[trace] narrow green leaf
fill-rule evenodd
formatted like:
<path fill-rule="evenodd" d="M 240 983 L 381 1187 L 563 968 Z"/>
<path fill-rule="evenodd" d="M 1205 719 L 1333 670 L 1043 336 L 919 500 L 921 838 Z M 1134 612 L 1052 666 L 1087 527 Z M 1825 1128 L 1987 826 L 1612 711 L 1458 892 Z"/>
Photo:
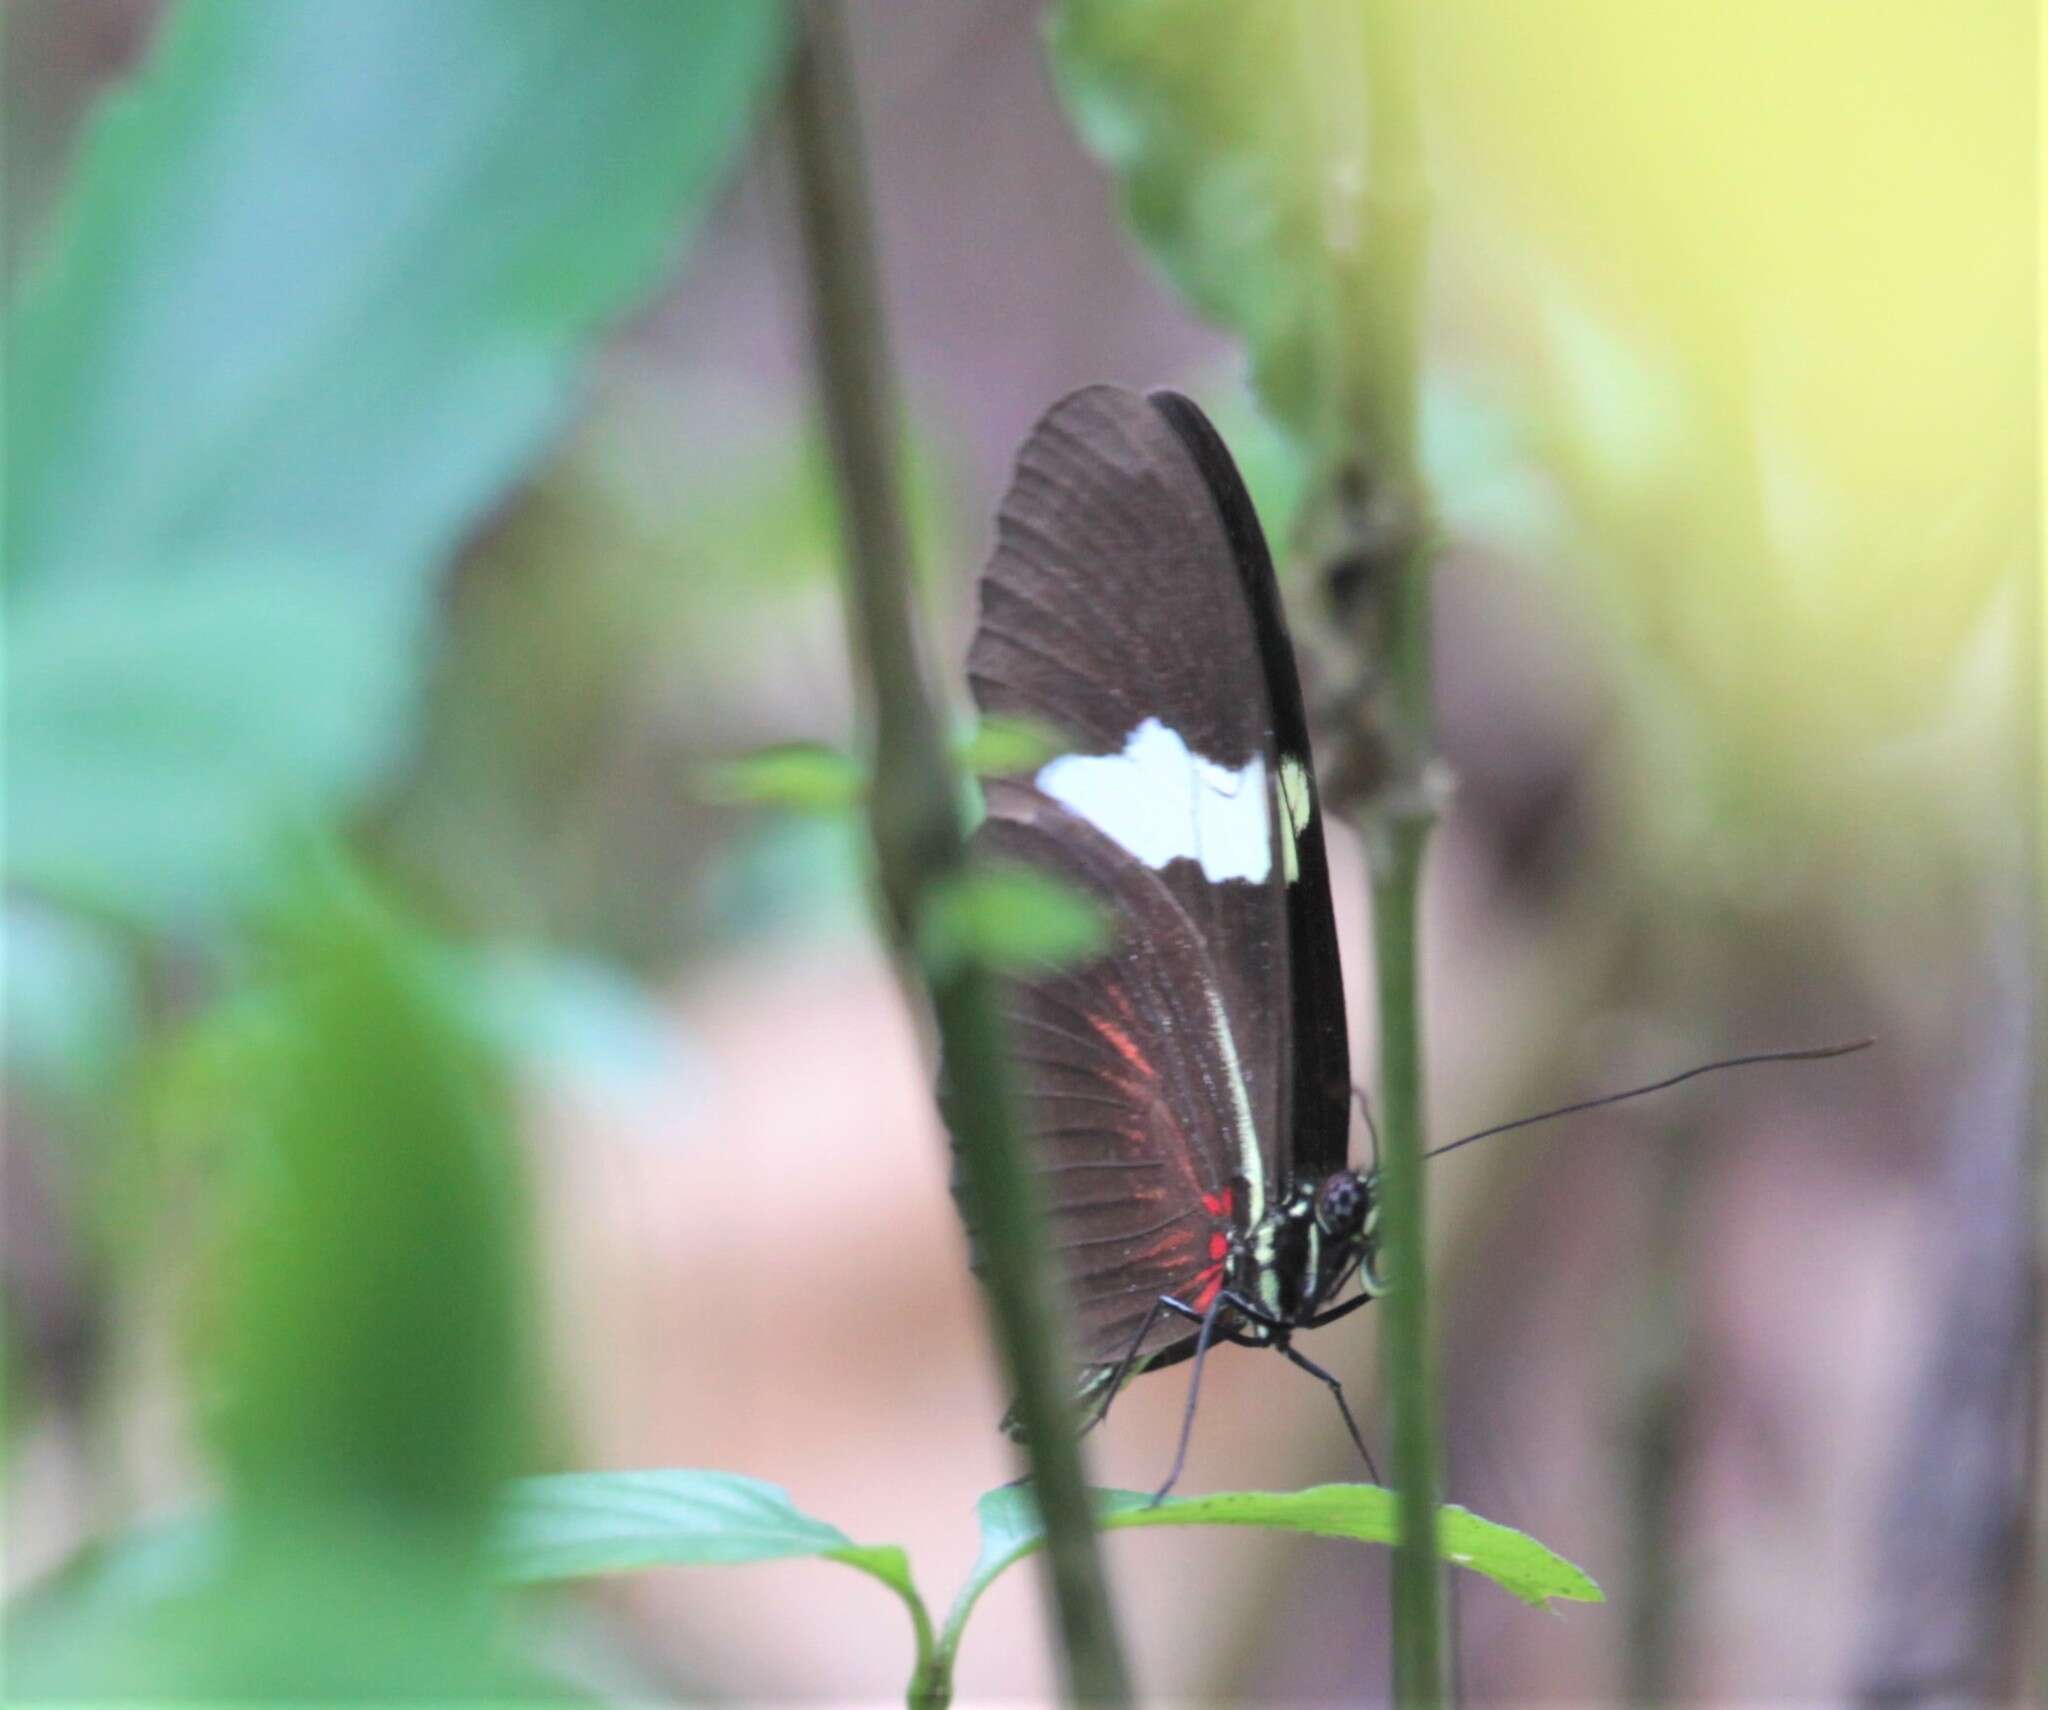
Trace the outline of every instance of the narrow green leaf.
<path fill-rule="evenodd" d="M 1238 1492 L 1169 1499 L 1154 1508 L 1149 1494 L 1099 1489 L 1100 1524 L 1105 1530 L 1185 1526 L 1247 1526 L 1378 1544 L 1393 1544 L 1398 1530 L 1396 1499 L 1391 1492 L 1372 1485 L 1325 1485 L 1294 1492 Z M 1553 1599 L 1604 1602 L 1600 1588 L 1580 1569 L 1526 1535 L 1447 1504 L 1440 1512 L 1444 1559 L 1488 1577 L 1521 1600 L 1540 1607 Z M 1041 1547 L 1044 1535 L 1029 1491 L 1020 1486 L 1006 1486 L 985 1494 L 976 1507 L 983 1534 L 979 1556 L 948 1617 L 938 1646 L 942 1669 L 949 1672 L 967 1617 L 986 1588 L 1007 1569 Z"/>
<path fill-rule="evenodd" d="M 498 1489 L 526 1451 L 532 1365 L 525 1187 L 506 1067 L 475 1026 L 468 995 L 448 976 L 446 952 L 410 928 L 337 859 L 307 856 L 258 943 L 257 979 L 225 1000 L 225 1025 L 213 1048 L 238 1085 L 229 1168 L 221 1169 L 223 1248 L 211 1269 L 215 1310 L 202 1393 L 216 1399 L 211 1423 L 240 1521 L 286 1539 L 317 1513 L 341 1528 L 382 1521 L 465 1552 L 488 1518 Z"/>
<path fill-rule="evenodd" d="M 881 1581 L 903 1600 L 912 1617 L 921 1665 L 929 1653 L 931 1633 L 927 1610 L 913 1581 L 905 1552 L 898 1546 L 857 1544 L 837 1528 L 798 1510 L 779 1486 L 735 1474 L 697 1468 L 641 1471 L 573 1473 L 525 1479 L 512 1486 L 502 1508 L 497 1541 L 498 1576 L 509 1583 L 531 1583 L 582 1578 L 659 1566 L 711 1566 L 811 1557 L 845 1563 Z"/>
<path fill-rule="evenodd" d="M 977 776 L 1009 776 L 1032 773 L 1053 758 L 1069 751 L 1073 742 L 1054 727 L 1029 718 L 996 716 L 981 720 L 961 744 L 957 753 L 963 770 Z"/>
<path fill-rule="evenodd" d="M 760 804 L 798 812 L 837 814 L 855 810 L 865 797 L 866 781 L 862 768 L 852 756 L 822 743 L 788 743 L 767 748 L 705 768 L 700 787 L 706 799 L 719 802 Z"/>
<path fill-rule="evenodd" d="M 997 970 L 1021 972 L 1073 964 L 1101 952 L 1111 940 L 1111 924 L 1103 908 L 1071 886 L 1027 867 L 989 864 L 976 867 L 937 890 L 930 898 L 921 926 L 921 951 L 934 969 L 946 969 L 969 957 Z"/>

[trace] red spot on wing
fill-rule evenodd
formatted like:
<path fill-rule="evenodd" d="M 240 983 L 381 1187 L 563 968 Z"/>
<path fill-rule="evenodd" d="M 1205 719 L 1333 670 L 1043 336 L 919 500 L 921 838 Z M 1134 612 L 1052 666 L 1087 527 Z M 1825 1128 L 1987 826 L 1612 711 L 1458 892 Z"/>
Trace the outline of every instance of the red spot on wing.
<path fill-rule="evenodd" d="M 1207 1245 L 1208 1256 L 1211 1262 L 1195 1275 L 1200 1286 L 1189 1304 L 1197 1310 L 1206 1310 L 1222 1288 L 1230 1249 L 1230 1236 L 1227 1227 L 1216 1227 L 1210 1234 Z M 1205 1210 L 1226 1225 L 1234 1212 L 1234 1187 L 1226 1186 L 1218 1191 L 1202 1193 L 1201 1202 Z"/>

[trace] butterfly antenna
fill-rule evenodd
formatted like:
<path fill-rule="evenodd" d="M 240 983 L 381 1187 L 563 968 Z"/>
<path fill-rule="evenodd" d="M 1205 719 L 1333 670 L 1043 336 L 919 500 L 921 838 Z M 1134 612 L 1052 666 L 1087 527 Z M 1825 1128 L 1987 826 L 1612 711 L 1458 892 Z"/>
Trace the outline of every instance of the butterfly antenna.
<path fill-rule="evenodd" d="M 1642 1086 L 1581 1101 L 1483 1129 L 1425 1153 L 1426 1157 L 1434 1158 L 1480 1140 L 1518 1129 L 1670 1088 L 1690 1079 L 1716 1071 L 1761 1063 L 1822 1060 L 1862 1051 L 1876 1042 L 1873 1038 L 1867 1038 L 1815 1048 L 1760 1052 L 1716 1060 Z"/>

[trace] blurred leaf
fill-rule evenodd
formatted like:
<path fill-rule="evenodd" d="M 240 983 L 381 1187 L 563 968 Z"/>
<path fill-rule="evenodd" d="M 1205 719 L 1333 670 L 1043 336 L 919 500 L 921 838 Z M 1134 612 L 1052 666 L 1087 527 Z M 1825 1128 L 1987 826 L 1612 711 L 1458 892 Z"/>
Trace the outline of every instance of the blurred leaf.
<path fill-rule="evenodd" d="M 822 744 L 790 742 L 704 768 L 702 789 L 707 799 L 727 803 L 752 803 L 811 813 L 844 813 L 858 808 L 866 794 L 866 779 L 860 764 L 849 754 Z"/>
<path fill-rule="evenodd" d="M 780 1487 L 737 1474 L 697 1469 L 561 1474 L 525 1479 L 512 1486 L 500 1516 L 496 1553 L 501 1578 L 520 1583 L 576 1578 L 662 1565 L 719 1565 L 815 1556 L 846 1562 L 876 1576 L 907 1599 L 916 1600 L 903 1550 L 895 1546 L 859 1546 L 837 1529 L 798 1510 Z"/>
<path fill-rule="evenodd" d="M 1366 41 L 1355 8 L 1298 1 L 1248 9 L 1229 0 L 1064 0 L 1052 13 L 1051 56 L 1059 88 L 1082 141 L 1117 174 L 1129 223 L 1172 282 L 1199 311 L 1245 338 L 1251 356 L 1253 386 L 1272 424 L 1226 402 L 1217 416 L 1273 540 L 1290 539 L 1309 480 L 1328 441 L 1371 425 L 1339 419 L 1370 382 L 1366 365 L 1381 308 L 1361 245 L 1370 163 L 1364 122 Z M 1554 548 L 1560 535 L 1559 502 L 1533 475 L 1521 423 L 1494 399 L 1454 379 L 1429 375 L 1423 385 L 1420 453 L 1438 515 L 1448 529 L 1527 551 Z"/>
<path fill-rule="evenodd" d="M 38 882 L 89 889 L 106 905 L 158 913 L 218 902 L 216 889 L 247 882 L 260 836 L 293 811 L 351 797 L 389 760 L 403 735 L 436 573 L 562 420 L 577 365 L 604 325 L 649 288 L 717 184 L 778 57 L 782 9 L 740 0 L 672 7 L 603 0 L 568 9 L 546 0 L 307 0 L 285 7 L 191 0 L 169 16 L 146 68 L 101 111 L 8 331 L 9 554 L 14 658 L 10 845 Z"/>
<path fill-rule="evenodd" d="M 10 639 L 8 865 L 16 880 L 160 918 L 226 906 L 231 892 L 247 893 L 269 867 L 281 824 L 365 785 L 399 752 L 410 710 L 424 608 L 397 590 L 352 577 L 339 567 L 221 561 L 202 567 L 155 566 L 159 574 L 65 579 L 16 602 Z"/>
<path fill-rule="evenodd" d="M 465 973 L 475 986 L 477 1011 L 485 1027 L 507 1053 L 539 1062 L 550 1073 L 571 1077 L 623 1096 L 659 1091 L 672 1105 L 678 1096 L 676 1082 L 689 1080 L 682 1023 L 663 1012 L 642 987 L 606 964 L 588 958 L 536 948 L 505 947 L 466 961 Z"/>
<path fill-rule="evenodd" d="M 1039 721 L 1019 717 L 991 716 L 979 721 L 960 744 L 957 757 L 963 770 L 975 776 L 1001 776 L 1033 773 L 1049 760 L 1070 751 L 1073 741 L 1061 731 Z"/>
<path fill-rule="evenodd" d="M 344 870 L 310 859 L 267 935 L 269 973 L 234 1004 L 257 1006 L 263 1025 L 244 1029 L 244 1142 L 229 1240 L 215 1288 L 216 1431 L 241 1515 L 288 1527 L 314 1509 L 376 1517 L 459 1549 L 526 1447 L 529 1369 L 524 1202 L 506 1074 L 479 1038 L 441 951 L 415 937 Z"/>
<path fill-rule="evenodd" d="M 999 971 L 1027 971 L 1076 963 L 1102 951 L 1110 941 L 1113 927 L 1101 906 L 1069 885 L 1030 868 L 1014 865 L 979 865 L 936 890 L 928 901 L 920 928 L 920 951 L 935 969 L 945 969 L 968 957 Z"/>
<path fill-rule="evenodd" d="M 354 1703 L 372 1700 L 538 1703 L 539 1678 L 503 1653 L 492 1604 L 399 1526 L 358 1524 L 329 1512 L 305 1514 L 291 1533 L 257 1554 L 237 1553 L 237 1540 L 218 1515 L 196 1516 L 99 1545 L 7 1607 L 5 1629 L 10 1701 L 253 1703 Z"/>
<path fill-rule="evenodd" d="M 5 1061 L 10 1080 L 21 1088 L 71 1099 L 103 1097 L 116 1078 L 115 1067 L 135 1044 L 140 1023 L 136 971 L 113 937 L 76 916 L 27 901 L 8 903 L 0 923 L 5 953 L 0 958 L 0 981 L 4 981 Z"/>
<path fill-rule="evenodd" d="M 714 190 L 777 58 L 782 9 L 739 0 L 670 7 L 596 0 L 566 10 L 548 0 L 304 0 L 284 8 L 197 0 L 175 9 L 144 71 L 102 111 L 80 160 L 53 242 L 28 281 L 14 333 L 12 573 L 23 583 L 62 573 L 132 574 L 172 553 L 187 564 L 223 552 L 362 561 L 364 574 L 401 577 L 440 560 L 559 424 L 583 343 L 646 288 Z"/>
<path fill-rule="evenodd" d="M 1542 468 L 1535 431 L 1502 398 L 1458 374 L 1433 373 L 1424 376 L 1419 425 L 1421 462 L 1441 528 L 1460 539 L 1483 542 L 1539 563 L 1564 559 L 1572 539 L 1561 495 Z M 1243 476 L 1269 540 L 1279 546 L 1290 539 L 1308 492 L 1308 468 L 1300 448 L 1259 409 L 1241 386 L 1223 381 L 1203 394 L 1203 401 Z"/>
<path fill-rule="evenodd" d="M 202 1179 L 216 1191 L 195 1333 L 204 1434 L 218 1450 L 226 1508 L 89 1556 L 9 1617 L 10 1688 L 32 1681 L 38 1695 L 288 1700 L 376 1697 L 491 1698 L 533 1683 L 500 1654 L 493 1600 L 478 1594 L 496 1494 L 528 1450 L 534 1408 L 526 1208 L 507 1074 L 478 1028 L 474 1002 L 449 951 L 416 935 L 334 857 L 314 849 L 300 856 L 248 953 L 248 977 L 192 1025 L 166 1064 L 158 1103 L 213 1144 Z"/>
<path fill-rule="evenodd" d="M 1126 218 L 1170 280 L 1200 313 L 1245 337 L 1260 399 L 1301 446 L 1314 446 L 1326 434 L 1325 401 L 1349 390 L 1337 374 L 1374 306 L 1366 299 L 1356 249 L 1366 181 L 1363 42 L 1355 7 L 1292 4 L 1248 7 L 1231 0 L 1063 0 L 1051 13 L 1050 49 L 1056 84 L 1082 141 L 1118 176 Z"/>
<path fill-rule="evenodd" d="M 767 934 L 800 934 L 810 940 L 866 934 L 872 918 L 864 882 L 867 854 L 866 831 L 856 817 L 764 816 L 713 857 L 705 876 L 700 907 L 706 927 L 723 938 L 752 938 Z"/>
<path fill-rule="evenodd" d="M 736 1474 L 695 1469 L 649 1471 L 563 1474 L 524 1480 L 513 1486 L 501 1513 L 497 1550 L 500 1577 L 516 1584 L 568 1579 L 667 1565 L 727 1565 L 812 1556 L 844 1563 L 877 1578 L 903 1600 L 913 1619 L 921 1665 L 930 1650 L 929 1618 L 901 1547 L 858 1545 L 837 1529 L 796 1509 L 782 1488 Z"/>

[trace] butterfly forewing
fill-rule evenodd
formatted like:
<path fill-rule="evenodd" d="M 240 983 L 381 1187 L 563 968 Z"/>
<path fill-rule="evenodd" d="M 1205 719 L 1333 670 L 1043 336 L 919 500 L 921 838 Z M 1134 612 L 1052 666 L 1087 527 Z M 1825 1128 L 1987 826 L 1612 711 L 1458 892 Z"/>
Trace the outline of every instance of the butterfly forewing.
<path fill-rule="evenodd" d="M 969 683 L 984 712 L 1033 718 L 1062 731 L 1074 747 L 1031 777 L 1032 795 L 1105 843 L 1109 860 L 1162 887 L 1188 923 L 1187 946 L 1134 939 L 1130 957 L 1157 959 L 1163 978 L 1184 989 L 1200 1024 L 1184 1049 L 1199 1053 L 1204 1079 L 1232 1087 L 1227 1118 L 1181 1137 L 1217 1180 L 1243 1179 L 1238 1219 L 1255 1218 L 1286 1166 L 1292 1005 L 1286 889 L 1292 858 L 1282 841 L 1281 777 L 1261 646 L 1238 557 L 1208 475 L 1181 434 L 1154 402 L 1111 387 L 1091 387 L 1056 404 L 1028 438 L 998 516 L 996 548 L 982 580 L 980 618 L 969 654 Z M 992 800 L 989 839 L 1011 808 Z"/>
<path fill-rule="evenodd" d="M 1157 390 L 1149 397 L 1195 459 L 1214 500 L 1237 567 L 1260 656 L 1270 716 L 1285 860 L 1289 863 L 1285 902 L 1292 1026 L 1289 1161 L 1295 1175 L 1312 1180 L 1346 1166 L 1351 1090 L 1345 1003 L 1322 821 L 1302 692 L 1267 542 L 1246 488 L 1219 434 L 1198 407 L 1180 394 Z"/>

